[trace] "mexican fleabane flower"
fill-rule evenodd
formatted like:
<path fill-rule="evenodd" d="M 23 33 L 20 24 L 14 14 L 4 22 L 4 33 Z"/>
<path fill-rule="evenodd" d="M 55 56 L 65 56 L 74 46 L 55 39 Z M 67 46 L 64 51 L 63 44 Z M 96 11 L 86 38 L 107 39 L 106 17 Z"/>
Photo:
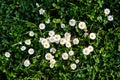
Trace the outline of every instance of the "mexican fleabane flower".
<path fill-rule="evenodd" d="M 66 53 L 62 53 L 62 56 L 63 60 L 67 60 L 68 58 L 68 54 Z"/>
<path fill-rule="evenodd" d="M 90 39 L 94 40 L 96 38 L 96 34 L 94 33 L 90 33 L 89 38 L 90 36 Z"/>
<path fill-rule="evenodd" d="M 88 46 L 89 51 L 92 52 L 93 52 L 94 49 L 93 46 Z"/>
<path fill-rule="evenodd" d="M 11 55 L 10 52 L 5 52 L 5 57 L 10 58 Z"/>
<path fill-rule="evenodd" d="M 113 21 L 113 17 L 114 16 L 110 15 L 107 17 L 108 21 Z"/>
<path fill-rule="evenodd" d="M 50 62 L 50 64 L 55 64 L 56 62 L 56 60 L 55 59 L 51 59 Z"/>
<path fill-rule="evenodd" d="M 104 12 L 106 15 L 110 14 L 110 9 L 106 8 L 105 10 L 104 8 Z"/>
<path fill-rule="evenodd" d="M 71 56 L 75 55 L 74 54 L 74 51 L 71 50 L 67 53 Z"/>
<path fill-rule="evenodd" d="M 44 38 L 42 38 L 41 41 L 42 45 L 45 45 L 43 44 L 48 43 L 48 40 Z"/>
<path fill-rule="evenodd" d="M 50 49 L 50 43 L 48 42 L 43 44 L 44 48 L 48 49 L 49 47 Z"/>
<path fill-rule="evenodd" d="M 60 40 L 60 44 L 63 45 L 66 43 L 66 39 L 65 38 L 61 38 Z"/>
<path fill-rule="evenodd" d="M 34 54 L 34 49 L 32 48 L 31 47 L 28 51 L 28 52 L 30 55 Z"/>
<path fill-rule="evenodd" d="M 71 26 L 75 26 L 76 24 L 76 20 L 74 19 L 70 19 L 69 22 L 70 27 Z"/>
<path fill-rule="evenodd" d="M 50 53 L 46 53 L 45 55 L 45 59 L 48 60 L 50 60 L 54 58 L 54 56 Z"/>
<path fill-rule="evenodd" d="M 65 39 L 66 38 L 70 38 L 71 36 L 71 34 L 67 32 L 64 34 Z"/>
<path fill-rule="evenodd" d="M 21 52 L 22 51 L 26 50 L 26 46 L 21 46 L 20 50 L 21 48 Z"/>
<path fill-rule="evenodd" d="M 55 34 L 55 32 L 53 31 L 49 31 L 48 35 L 50 36 L 54 36 Z"/>
<path fill-rule="evenodd" d="M 69 48 L 72 46 L 70 42 L 66 42 L 65 45 L 68 49 Z"/>
<path fill-rule="evenodd" d="M 76 59 L 75 62 L 77 65 L 79 63 L 79 59 Z"/>
<path fill-rule="evenodd" d="M 33 37 L 34 36 L 34 32 L 32 31 L 30 31 L 29 34 L 30 37 Z"/>
<path fill-rule="evenodd" d="M 49 42 L 53 43 L 54 41 L 55 43 L 55 39 L 56 40 L 54 36 L 50 36 L 52 37 L 49 37 Z"/>
<path fill-rule="evenodd" d="M 83 51 L 84 56 L 85 55 L 89 55 L 90 54 L 90 50 L 88 48 L 84 48 Z"/>
<path fill-rule="evenodd" d="M 24 66 L 27 67 L 30 65 L 30 60 L 26 59 L 24 62 Z"/>
<path fill-rule="evenodd" d="M 31 44 L 31 40 L 29 39 L 24 41 L 26 42 L 25 43 L 26 45 L 30 45 Z"/>
<path fill-rule="evenodd" d="M 74 46 L 75 45 L 79 44 L 79 39 L 78 38 L 74 38 L 73 41 Z"/>
<path fill-rule="evenodd" d="M 54 68 L 54 64 L 50 64 L 50 68 Z"/>
<path fill-rule="evenodd" d="M 81 22 L 83 21 L 79 22 L 78 26 L 80 30 L 81 29 L 85 29 L 86 27 L 86 26 L 85 22 Z"/>
<path fill-rule="evenodd" d="M 40 23 L 39 26 L 40 30 L 44 30 L 46 26 L 45 25 L 44 23 Z"/>
<path fill-rule="evenodd" d="M 70 66 L 72 70 L 75 70 L 77 67 L 78 66 L 74 63 L 73 62 Z"/>
<path fill-rule="evenodd" d="M 56 34 L 55 37 L 55 41 L 59 42 L 61 38 L 62 37 L 58 34 Z"/>

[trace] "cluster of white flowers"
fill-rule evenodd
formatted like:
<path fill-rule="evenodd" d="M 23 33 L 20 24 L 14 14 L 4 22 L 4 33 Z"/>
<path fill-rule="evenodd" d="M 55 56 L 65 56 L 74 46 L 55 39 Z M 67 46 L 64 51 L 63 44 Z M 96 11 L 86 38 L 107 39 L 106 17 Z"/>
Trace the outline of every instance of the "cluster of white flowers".
<path fill-rule="evenodd" d="M 94 49 L 93 46 L 88 46 L 88 47 L 83 49 L 83 54 L 85 55 L 89 55 L 92 51 L 93 53 Z"/>
<path fill-rule="evenodd" d="M 110 14 L 110 9 L 106 8 L 107 9 L 104 9 L 105 16 L 106 14 L 107 16 L 108 21 L 113 21 L 113 16 L 108 14 Z"/>

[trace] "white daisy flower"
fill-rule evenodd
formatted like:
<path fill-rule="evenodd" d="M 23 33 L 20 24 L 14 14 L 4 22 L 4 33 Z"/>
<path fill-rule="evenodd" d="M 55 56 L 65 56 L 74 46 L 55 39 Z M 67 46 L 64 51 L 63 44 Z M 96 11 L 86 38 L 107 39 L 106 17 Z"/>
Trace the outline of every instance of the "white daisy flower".
<path fill-rule="evenodd" d="M 28 52 L 30 55 L 34 54 L 34 49 L 32 48 L 31 47 L 28 51 Z"/>
<path fill-rule="evenodd" d="M 32 31 L 30 31 L 29 34 L 30 37 L 33 37 L 34 36 L 34 32 Z"/>
<path fill-rule="evenodd" d="M 70 42 L 66 42 L 65 46 L 68 48 L 70 48 L 72 46 Z"/>
<path fill-rule="evenodd" d="M 55 32 L 53 31 L 49 31 L 48 35 L 50 36 L 54 36 L 55 34 Z"/>
<path fill-rule="evenodd" d="M 21 48 L 21 51 L 25 51 L 26 50 L 26 46 L 21 46 L 20 50 Z"/>
<path fill-rule="evenodd" d="M 50 19 L 48 19 L 44 22 L 47 24 L 51 23 L 50 22 Z"/>
<path fill-rule="evenodd" d="M 5 52 L 5 57 L 10 58 L 11 55 L 10 52 Z"/>
<path fill-rule="evenodd" d="M 70 27 L 71 26 L 75 26 L 76 22 L 76 20 L 74 19 L 70 19 L 69 22 Z"/>
<path fill-rule="evenodd" d="M 70 42 L 70 38 L 69 37 L 65 37 L 66 42 Z"/>
<path fill-rule="evenodd" d="M 79 22 L 78 26 L 80 30 L 81 29 L 85 29 L 86 27 L 86 26 L 85 22 Z"/>
<path fill-rule="evenodd" d="M 59 42 L 61 38 L 62 37 L 58 34 L 56 34 L 55 37 L 55 41 Z"/>
<path fill-rule="evenodd" d="M 89 55 L 90 54 L 90 50 L 88 48 L 84 48 L 83 51 L 84 56 L 85 55 Z"/>
<path fill-rule="evenodd" d="M 24 62 L 24 66 L 27 67 L 30 65 L 30 60 L 26 59 Z"/>
<path fill-rule="evenodd" d="M 30 45 L 31 44 L 31 40 L 29 39 L 24 41 L 26 42 L 25 43 L 26 45 Z"/>
<path fill-rule="evenodd" d="M 46 53 L 45 55 L 45 59 L 48 60 L 50 60 L 54 58 L 54 55 L 53 57 L 51 53 Z"/>
<path fill-rule="evenodd" d="M 45 11 L 42 7 L 39 11 L 39 14 L 42 15 L 46 12 Z"/>
<path fill-rule="evenodd" d="M 110 9 L 106 8 L 105 10 L 104 8 L 104 12 L 106 15 L 110 14 Z"/>
<path fill-rule="evenodd" d="M 55 43 L 55 38 L 56 37 L 52 36 L 49 38 L 49 42 L 53 43 L 54 41 Z"/>
<path fill-rule="evenodd" d="M 68 54 L 71 56 L 75 55 L 74 54 L 74 51 L 70 50 Z"/>
<path fill-rule="evenodd" d="M 110 15 L 106 18 L 108 18 L 108 21 L 113 21 L 113 17 L 114 16 Z"/>
<path fill-rule="evenodd" d="M 78 66 L 74 63 L 73 62 L 70 66 L 72 70 L 75 70 L 77 67 Z"/>
<path fill-rule="evenodd" d="M 77 65 L 79 63 L 79 59 L 76 59 L 75 62 Z"/>
<path fill-rule="evenodd" d="M 44 38 L 42 38 L 41 42 L 43 46 L 45 43 L 48 43 L 48 40 Z"/>
<path fill-rule="evenodd" d="M 65 38 L 70 38 L 71 36 L 71 34 L 67 32 L 64 34 Z"/>
<path fill-rule="evenodd" d="M 50 52 L 54 54 L 56 51 L 56 49 L 55 48 L 52 48 L 51 47 Z"/>
<path fill-rule="evenodd" d="M 66 53 L 62 53 L 62 56 L 63 60 L 67 60 L 68 58 L 68 54 Z"/>
<path fill-rule="evenodd" d="M 66 43 L 66 39 L 65 38 L 61 38 L 60 40 L 60 44 L 63 45 Z"/>
<path fill-rule="evenodd" d="M 54 68 L 54 64 L 50 64 L 50 68 Z"/>
<path fill-rule="evenodd" d="M 51 59 L 50 62 L 50 64 L 55 64 L 56 62 L 56 60 L 55 59 Z"/>
<path fill-rule="evenodd" d="M 94 49 L 93 46 L 88 46 L 89 51 L 92 52 L 93 52 Z"/>
<path fill-rule="evenodd" d="M 74 38 L 73 41 L 74 46 L 75 45 L 79 44 L 79 39 L 78 38 Z"/>
<path fill-rule="evenodd" d="M 44 23 L 40 23 L 39 26 L 40 29 L 43 30 L 44 30 L 46 26 L 45 25 Z"/>
<path fill-rule="evenodd" d="M 96 38 L 96 34 L 94 33 L 90 33 L 89 37 L 90 35 L 90 39 L 94 40 Z"/>
<path fill-rule="evenodd" d="M 50 44 L 48 42 L 43 44 L 44 48 L 47 48 L 45 49 L 50 48 Z"/>
<path fill-rule="evenodd" d="M 62 23 L 61 26 L 61 28 L 65 28 L 65 24 Z"/>

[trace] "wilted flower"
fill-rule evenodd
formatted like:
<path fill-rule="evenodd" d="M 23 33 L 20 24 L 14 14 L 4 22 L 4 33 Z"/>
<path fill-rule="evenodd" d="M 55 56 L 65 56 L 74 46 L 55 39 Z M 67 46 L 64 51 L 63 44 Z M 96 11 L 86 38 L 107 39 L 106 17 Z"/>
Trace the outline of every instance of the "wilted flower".
<path fill-rule="evenodd" d="M 61 26 L 61 28 L 65 28 L 65 24 L 62 23 Z"/>
<path fill-rule="evenodd" d="M 56 51 L 56 49 L 55 48 L 52 48 L 51 47 L 50 52 L 54 54 Z"/>
<path fill-rule="evenodd" d="M 29 39 L 24 41 L 26 42 L 25 43 L 26 45 L 30 45 L 31 44 L 31 40 Z"/>
<path fill-rule="evenodd" d="M 51 23 L 50 22 L 50 19 L 48 19 L 44 22 L 47 24 Z"/>
<path fill-rule="evenodd" d="M 39 11 L 39 14 L 42 15 L 45 13 L 45 10 L 41 8 Z"/>
<path fill-rule="evenodd" d="M 9 58 L 11 56 L 10 52 L 5 52 L 5 57 Z"/>
<path fill-rule="evenodd" d="M 50 68 L 54 68 L 54 64 L 50 64 Z"/>

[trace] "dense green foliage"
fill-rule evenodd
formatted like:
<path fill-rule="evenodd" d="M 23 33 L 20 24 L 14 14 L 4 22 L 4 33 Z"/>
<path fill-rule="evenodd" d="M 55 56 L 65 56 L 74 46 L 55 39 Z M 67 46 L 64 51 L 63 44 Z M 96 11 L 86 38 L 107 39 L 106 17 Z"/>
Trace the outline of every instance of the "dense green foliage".
<path fill-rule="evenodd" d="M 120 0 L 0 0 L 0 80 L 26 80 L 30 79 L 35 80 L 119 80 L 120 78 L 120 19 L 120 8 Z M 44 49 L 42 45 L 39 42 L 39 38 L 48 36 L 48 31 L 53 29 L 57 33 L 62 35 L 66 32 L 70 32 L 73 35 L 82 38 L 82 39 L 79 45 L 72 48 L 76 53 L 75 57 L 77 57 L 80 61 L 79 65 L 78 63 L 77 65 L 77 69 L 72 71 L 68 65 L 70 61 L 67 63 L 60 58 L 59 55 L 56 55 L 59 61 L 53 69 L 49 68 L 49 63 L 45 60 L 45 56 L 44 58 L 45 53 L 49 52 L 49 49 Z M 68 27 L 63 30 L 59 27 L 62 22 L 68 25 L 70 19 L 74 19 L 77 21 L 83 21 L 86 23 L 88 30 L 89 34 L 91 32 L 95 32 L 97 36 L 95 40 L 91 41 L 90 39 L 86 39 L 84 40 L 82 36 L 83 32 L 70 27 Z M 33 47 L 35 51 L 34 55 L 29 55 L 26 50 L 23 52 L 20 50 L 21 44 L 15 45 L 13 45 L 21 41 L 23 42 L 27 39 L 31 38 L 29 39 L 31 39 L 32 43 L 29 47 L 28 45 L 27 48 Z M 82 51 L 82 47 L 83 48 L 89 45 L 91 43 L 94 47 L 94 52 L 87 56 L 83 55 Z M 50 18 L 51 22 L 51 24 L 46 26 L 46 30 L 41 31 L 40 29 L 39 31 L 39 23 L 43 22 Z M 107 16 L 103 13 L 105 8 L 109 8 L 111 12 L 109 13 L 114 16 L 114 20 L 110 22 L 107 20 Z M 63 50 L 69 50 L 62 46 L 58 45 L 51 45 L 55 47 L 58 51 L 57 53 L 59 54 L 63 52 Z M 25 67 L 23 64 L 25 59 L 29 58 L 31 63 L 29 67 Z M 45 14 L 42 17 L 39 13 L 39 9 L 42 8 L 46 10 Z M 32 31 L 36 32 L 34 37 L 30 38 L 28 34 L 28 31 Z M 11 57 L 10 58 L 6 58 L 3 53 L 7 52 L 7 51 L 11 53 Z M 40 8 L 36 6 L 36 3 L 39 3 Z"/>

